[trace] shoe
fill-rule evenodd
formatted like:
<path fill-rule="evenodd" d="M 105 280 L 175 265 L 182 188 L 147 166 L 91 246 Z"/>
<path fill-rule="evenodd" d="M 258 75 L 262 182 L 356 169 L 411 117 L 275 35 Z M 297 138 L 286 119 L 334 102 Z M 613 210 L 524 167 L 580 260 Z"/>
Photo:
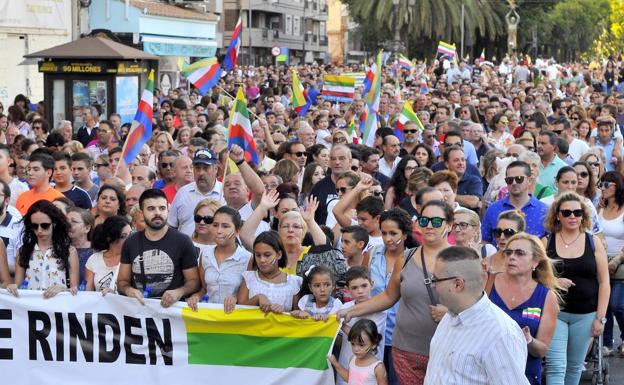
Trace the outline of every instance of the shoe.
<path fill-rule="evenodd" d="M 613 353 L 613 349 L 603 345 L 602 350 L 603 357 L 608 357 L 612 355 Z"/>

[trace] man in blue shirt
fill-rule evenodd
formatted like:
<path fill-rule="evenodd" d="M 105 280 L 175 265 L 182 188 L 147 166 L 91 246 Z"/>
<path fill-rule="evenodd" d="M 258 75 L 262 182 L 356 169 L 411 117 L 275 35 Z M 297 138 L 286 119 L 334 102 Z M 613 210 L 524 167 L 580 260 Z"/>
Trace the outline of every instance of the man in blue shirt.
<path fill-rule="evenodd" d="M 530 194 L 529 189 L 531 174 L 530 166 L 526 162 L 520 161 L 514 161 L 507 166 L 505 180 L 507 184 L 509 192 L 508 196 L 492 204 L 487 210 L 483 218 L 481 226 L 483 240 L 496 246 L 496 242 L 492 234 L 492 230 L 496 228 L 499 214 L 505 211 L 519 209 L 524 213 L 526 225 L 526 232 L 539 237 L 545 235 L 544 221 L 548 211 L 548 206 L 538 200 Z"/>
<path fill-rule="evenodd" d="M 481 177 L 470 174 L 466 172 L 466 160 L 463 148 L 458 146 L 450 146 L 445 149 L 444 154 L 444 161 L 448 170 L 456 174 L 459 181 L 457 191 L 456 202 L 462 206 L 467 208 L 476 209 L 480 207 L 481 200 L 483 189 Z"/>

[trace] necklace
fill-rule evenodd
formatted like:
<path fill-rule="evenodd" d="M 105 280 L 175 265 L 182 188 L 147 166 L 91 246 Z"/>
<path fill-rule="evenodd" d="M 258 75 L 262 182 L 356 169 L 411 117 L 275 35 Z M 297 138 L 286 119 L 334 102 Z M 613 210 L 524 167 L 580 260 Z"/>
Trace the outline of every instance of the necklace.
<path fill-rule="evenodd" d="M 563 234 L 560 234 L 562 242 L 563 242 L 566 249 L 577 240 L 578 240 L 581 234 L 579 231 L 579 233 L 575 239 L 568 243 L 565 240 L 563 236 Z"/>

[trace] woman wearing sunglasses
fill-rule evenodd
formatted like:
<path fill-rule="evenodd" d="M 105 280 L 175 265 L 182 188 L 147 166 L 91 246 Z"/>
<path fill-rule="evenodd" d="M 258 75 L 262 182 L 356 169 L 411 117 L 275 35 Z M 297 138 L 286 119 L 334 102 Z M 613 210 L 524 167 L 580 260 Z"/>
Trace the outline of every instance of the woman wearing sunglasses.
<path fill-rule="evenodd" d="M 605 322 L 610 290 L 608 266 L 605 249 L 599 238 L 589 232 L 591 228 L 591 213 L 583 199 L 574 192 L 567 192 L 560 195 L 550 208 L 544 225 L 550 234 L 542 239 L 548 255 L 554 263 L 559 284 L 565 292 L 563 296 L 563 305 L 557 319 L 557 324 L 550 348 L 546 356 L 547 384 L 579 384 L 584 359 L 592 338 L 602 334 Z"/>
<path fill-rule="evenodd" d="M 496 276 L 488 296 L 492 302 L 498 306 L 517 323 L 523 331 L 527 344 L 528 353 L 525 374 L 531 385 L 538 385 L 542 383 L 541 366 L 542 358 L 546 355 L 554 333 L 559 309 L 559 288 L 552 263 L 548 257 L 538 237 L 522 232 L 513 236 L 508 240 L 503 253 L 505 257 L 505 270 Z"/>
<path fill-rule="evenodd" d="M 599 214 L 607 246 L 606 250 L 611 281 L 610 305 L 607 313 L 604 338 L 606 348 L 605 352 L 610 353 L 614 346 L 613 333 L 613 315 L 617 321 L 621 331 L 624 327 L 624 264 L 624 225 L 624 180 L 618 172 L 606 172 L 600 183 L 602 194 L 602 207 Z M 622 357 L 624 354 L 624 331 L 620 336 L 623 341 L 616 350 Z"/>
<path fill-rule="evenodd" d="M 601 148 L 595 147 L 591 147 L 589 151 L 580 158 L 580 161 L 584 161 L 588 163 L 592 169 L 594 175 L 597 181 L 601 180 L 602 177 L 606 171 L 605 166 L 606 159 L 605 158 L 604 152 Z"/>
<path fill-rule="evenodd" d="M 406 242 L 410 236 L 411 221 L 404 223 L 397 218 L 410 218 L 402 209 L 394 209 L 384 212 L 381 217 L 381 230 L 384 243 L 383 254 L 376 250 L 372 250 L 371 271 L 375 285 L 372 292 L 376 297 L 338 313 L 347 321 L 351 318 L 389 309 L 386 331 L 386 347 L 391 345 L 392 352 L 386 351 L 385 357 L 391 358 L 397 376 L 400 384 L 423 384 L 425 376 L 431 339 L 439 322 L 446 312 L 446 308 L 438 303 L 437 295 L 431 286 L 430 275 L 433 270 L 437 254 L 442 250 L 449 247 L 447 236 L 451 230 L 454 222 L 454 211 L 443 201 L 435 200 L 424 204 L 417 222 L 422 231 L 423 243 L 417 249 L 404 251 Z M 395 320 L 391 315 L 396 310 L 396 324 L 394 328 Z M 392 336 L 388 336 L 388 329 L 394 329 Z M 401 303 L 397 310 L 396 305 L 400 299 Z M 383 291 L 380 290 L 379 281 L 383 286 Z"/>
<path fill-rule="evenodd" d="M 483 260 L 483 265 L 488 274 L 488 280 L 486 284 L 490 286 L 495 275 L 505 270 L 505 258 L 502 252 L 506 248 L 507 240 L 517 233 L 525 231 L 526 225 L 524 214 L 518 210 L 509 210 L 500 213 L 498 217 L 496 227 L 492 230 L 492 234 L 498 246 L 498 251 Z"/>
<path fill-rule="evenodd" d="M 195 229 L 191 236 L 191 239 L 196 247 L 199 249 L 198 255 L 200 258 L 208 247 L 215 244 L 214 237 L 214 233 L 212 229 L 212 224 L 215 213 L 222 205 L 222 203 L 213 199 L 204 199 L 197 204 L 194 210 L 194 215 Z"/>
<path fill-rule="evenodd" d="M 68 233 L 70 225 L 62 212 L 49 201 L 41 200 L 36 202 L 30 207 L 23 220 L 24 224 L 23 243 L 16 258 L 17 262 L 15 266 L 15 283 L 7 286 L 7 290 L 17 297 L 19 286 L 31 290 L 44 290 L 43 298 L 50 298 L 63 291 L 69 290 L 72 294 L 76 295 L 80 281 L 78 255 L 72 244 Z"/>
<path fill-rule="evenodd" d="M 590 165 L 587 162 L 581 161 L 573 163 L 573 167 L 576 171 L 578 178 L 576 192 L 581 196 L 590 200 L 595 208 L 599 204 L 601 195 L 600 191 L 597 187 L 596 177 Z"/>
<path fill-rule="evenodd" d="M 406 196 L 408 180 L 410 176 L 418 166 L 416 158 L 410 155 L 405 155 L 399 162 L 388 184 L 385 200 L 384 209 L 390 209 L 397 206 Z"/>

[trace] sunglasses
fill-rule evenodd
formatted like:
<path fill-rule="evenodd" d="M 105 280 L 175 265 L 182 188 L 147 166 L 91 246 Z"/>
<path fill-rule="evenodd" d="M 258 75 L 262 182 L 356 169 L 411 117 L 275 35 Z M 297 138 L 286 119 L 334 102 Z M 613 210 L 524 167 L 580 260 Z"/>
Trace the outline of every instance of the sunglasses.
<path fill-rule="evenodd" d="M 428 217 L 422 216 L 418 218 L 418 223 L 420 227 L 425 228 L 427 227 L 430 222 L 432 226 L 434 228 L 440 228 L 445 220 L 445 218 L 437 217 Z"/>
<path fill-rule="evenodd" d="M 97 168 L 104 167 L 108 167 L 109 165 L 109 163 L 96 163 L 95 166 Z"/>
<path fill-rule="evenodd" d="M 351 166 L 351 170 L 355 172 L 358 172 L 359 171 L 359 167 L 357 166 Z"/>
<path fill-rule="evenodd" d="M 418 132 L 416 129 L 405 129 L 404 132 L 404 134 L 414 134 Z"/>
<path fill-rule="evenodd" d="M 297 157 L 302 157 L 306 156 L 306 153 L 304 152 L 295 152 L 290 154 L 293 155 Z"/>
<path fill-rule="evenodd" d="M 590 174 L 586 171 L 581 171 L 583 172 L 579 172 L 578 175 L 582 178 L 587 178 L 589 175 Z"/>
<path fill-rule="evenodd" d="M 381 197 L 383 195 L 383 191 L 374 191 L 373 190 L 372 195 L 376 197 Z"/>
<path fill-rule="evenodd" d="M 342 194 L 340 193 L 345 194 L 348 190 L 349 192 L 349 188 L 345 187 L 339 187 L 341 188 L 336 188 L 336 193 L 338 194 Z"/>
<path fill-rule="evenodd" d="M 616 184 L 613 182 L 604 181 L 600 183 L 599 182 L 599 187 L 605 189 L 606 189 Z"/>
<path fill-rule="evenodd" d="M 164 169 L 168 168 L 172 168 L 173 166 L 173 162 L 161 162 L 160 164 L 160 168 Z"/>
<path fill-rule="evenodd" d="M 571 120 L 581 120 L 577 117 L 573 117 L 571 118 L 569 119 Z"/>
<path fill-rule="evenodd" d="M 43 230 L 47 230 L 51 227 L 52 223 L 36 223 L 32 222 L 30 227 L 32 231 L 36 231 L 40 228 Z"/>
<path fill-rule="evenodd" d="M 439 278 L 434 275 L 433 274 L 430 278 L 426 278 L 424 279 L 425 285 L 427 285 L 436 284 L 436 283 L 445 281 L 452 280 L 460 277 L 458 276 L 454 276 Z"/>
<path fill-rule="evenodd" d="M 346 138 L 342 137 L 338 137 L 333 140 L 334 145 L 335 144 L 345 143 L 347 142 Z"/>
<path fill-rule="evenodd" d="M 501 235 L 505 235 L 506 239 L 516 234 L 517 232 L 516 230 L 509 228 L 504 229 L 498 228 L 496 228 L 492 230 L 492 232 L 496 239 L 501 237 Z"/>
<path fill-rule="evenodd" d="M 206 224 L 212 224 L 214 219 L 213 216 L 206 216 L 194 215 L 194 222 L 198 224 L 202 223 L 202 222 Z"/>
<path fill-rule="evenodd" d="M 525 176 L 517 176 L 515 177 L 506 177 L 505 180 L 506 184 L 509 185 L 513 184 L 515 180 L 516 185 L 517 184 L 520 184 L 524 182 L 525 178 Z"/>
<path fill-rule="evenodd" d="M 504 250 L 503 251 L 503 255 L 506 257 L 510 257 L 514 254 L 519 257 L 523 257 L 527 255 L 528 254 L 527 251 L 526 251 L 522 249 L 506 249 Z"/>
<path fill-rule="evenodd" d="M 560 209 L 559 212 L 563 217 L 571 217 L 569 216 L 573 215 L 578 218 L 583 216 L 583 212 L 585 212 L 581 209 L 570 210 L 568 209 Z"/>

